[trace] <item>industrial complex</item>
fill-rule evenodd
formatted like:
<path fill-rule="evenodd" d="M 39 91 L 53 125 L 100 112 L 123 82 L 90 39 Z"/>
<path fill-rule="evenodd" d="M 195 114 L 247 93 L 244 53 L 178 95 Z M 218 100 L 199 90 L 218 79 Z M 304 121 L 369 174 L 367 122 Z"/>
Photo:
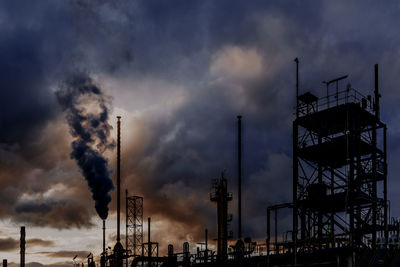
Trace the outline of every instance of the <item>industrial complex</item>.
<path fill-rule="evenodd" d="M 374 91 L 366 96 L 346 83 L 347 75 L 323 82 L 326 86 L 326 95 L 318 96 L 310 92 L 299 92 L 299 61 L 296 57 L 296 104 L 293 125 L 293 187 L 293 197 L 291 203 L 279 203 L 265 208 L 266 215 L 265 240 L 255 242 L 251 237 L 242 237 L 242 116 L 237 116 L 238 136 L 237 174 L 238 192 L 233 195 L 229 190 L 229 182 L 222 171 L 219 178 L 211 181 L 212 189 L 208 199 L 215 204 L 217 211 L 217 238 L 210 237 L 205 225 L 204 240 L 197 247 L 196 251 L 189 247 L 189 243 L 185 242 L 180 249 L 168 244 L 168 255 L 160 255 L 158 242 L 151 237 L 151 218 L 144 218 L 143 204 L 146 200 L 141 196 L 133 196 L 125 189 L 126 212 L 126 229 L 125 240 L 121 240 L 121 179 L 120 175 L 121 127 L 121 117 L 118 117 L 117 128 L 117 233 L 114 248 L 106 248 L 106 221 L 103 219 L 103 250 L 101 255 L 88 254 L 86 267 L 156 266 L 324 266 L 348 267 L 363 266 L 400 266 L 400 222 L 391 218 L 389 200 L 387 194 L 388 183 L 387 174 L 387 127 L 380 117 L 380 97 L 378 65 L 374 67 Z M 237 196 L 237 240 L 233 240 L 233 230 L 229 228 L 232 217 L 228 210 L 228 203 Z M 291 228 L 283 230 L 279 215 L 283 212 L 292 214 Z M 25 267 L 25 227 L 21 227 L 21 265 Z M 210 248 L 210 243 L 215 244 L 216 251 Z M 147 222 L 147 229 L 143 229 L 145 219 Z M 3 260 L 3 266 L 7 266 L 7 261 Z"/>

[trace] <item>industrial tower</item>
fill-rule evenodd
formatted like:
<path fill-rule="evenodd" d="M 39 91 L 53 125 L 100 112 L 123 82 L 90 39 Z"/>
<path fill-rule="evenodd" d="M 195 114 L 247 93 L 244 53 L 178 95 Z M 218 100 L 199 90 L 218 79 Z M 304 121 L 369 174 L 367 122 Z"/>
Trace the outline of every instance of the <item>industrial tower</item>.
<path fill-rule="evenodd" d="M 365 96 L 347 84 L 344 90 L 339 90 L 339 86 L 348 76 L 344 76 L 322 83 L 326 84 L 326 96 L 318 97 L 309 92 L 299 95 L 298 70 L 299 62 L 296 58 L 296 117 L 293 123 L 293 202 L 267 207 L 267 246 L 268 256 L 272 248 L 274 254 L 289 253 L 293 254 L 293 264 L 297 264 L 297 255 L 305 255 L 311 251 L 325 251 L 338 248 L 349 248 L 353 251 L 366 251 L 366 249 L 388 248 L 389 234 L 399 236 L 397 222 L 392 225 L 388 223 L 387 174 L 387 127 L 380 119 L 380 98 L 378 78 L 378 65 L 375 65 L 374 94 Z M 278 240 L 278 209 L 292 209 L 293 229 L 285 234 L 283 240 Z M 274 240 L 271 244 L 271 214 L 274 210 Z"/>
<path fill-rule="evenodd" d="M 348 76 L 344 76 L 325 83 L 327 87 L 327 97 L 319 98 L 308 92 L 297 97 L 296 116 L 293 126 L 293 239 L 303 249 L 310 248 L 335 247 L 342 243 L 355 247 L 376 247 L 378 236 L 383 243 L 388 239 L 388 233 L 386 145 L 386 125 L 380 121 L 379 108 L 378 68 L 375 64 L 375 84 L 374 97 L 369 95 L 365 97 L 348 85 L 344 91 L 338 92 L 338 83 Z M 335 94 L 329 94 L 329 87 L 332 83 L 337 86 Z"/>
<path fill-rule="evenodd" d="M 141 256 L 141 248 L 143 241 L 143 197 L 137 196 L 128 196 L 128 192 L 126 189 L 126 250 L 129 251 L 129 256 L 136 257 Z M 127 260 L 128 263 L 128 257 Z"/>
<path fill-rule="evenodd" d="M 213 180 L 212 185 L 212 191 L 210 194 L 210 200 L 217 203 L 217 225 L 218 229 L 217 246 L 217 260 L 221 262 L 222 261 L 226 261 L 228 258 L 227 247 L 228 243 L 228 239 L 232 238 L 233 234 L 232 231 L 228 231 L 228 223 L 232 220 L 232 216 L 228 212 L 228 202 L 232 200 L 232 193 L 227 192 L 227 180 L 224 176 L 223 172 L 220 179 Z"/>

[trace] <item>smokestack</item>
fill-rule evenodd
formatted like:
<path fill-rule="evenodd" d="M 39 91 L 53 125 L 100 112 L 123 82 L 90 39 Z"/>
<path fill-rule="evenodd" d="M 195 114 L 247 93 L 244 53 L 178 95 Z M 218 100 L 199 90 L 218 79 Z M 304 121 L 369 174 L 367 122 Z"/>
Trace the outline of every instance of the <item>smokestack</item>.
<path fill-rule="evenodd" d="M 121 116 L 117 116 L 118 121 L 117 122 L 117 242 L 120 242 L 120 141 L 120 128 L 121 120 L 120 122 Z"/>
<path fill-rule="evenodd" d="M 25 267 L 25 226 L 23 226 L 22 225 L 20 235 L 21 233 L 20 240 L 20 265 L 21 267 Z M 3 264 L 4 266 L 4 263 Z"/>
<path fill-rule="evenodd" d="M 242 161 L 241 140 L 241 122 L 242 116 L 240 115 L 237 116 L 238 122 L 238 238 L 240 239 L 242 238 L 242 234 L 241 207 L 241 184 L 242 174 L 241 165 Z"/>
<path fill-rule="evenodd" d="M 3 267 L 7 267 L 7 259 L 3 259 Z"/>
<path fill-rule="evenodd" d="M 118 121 L 117 122 L 117 241 L 114 247 L 114 257 L 116 262 L 116 266 L 121 267 L 123 266 L 123 254 L 124 250 L 122 245 L 120 241 L 120 138 L 120 126 L 121 122 L 120 121 L 121 117 L 117 116 Z"/>
<path fill-rule="evenodd" d="M 105 220 L 103 220 L 103 253 L 104 267 L 105 265 L 105 233 L 106 229 L 105 224 Z"/>

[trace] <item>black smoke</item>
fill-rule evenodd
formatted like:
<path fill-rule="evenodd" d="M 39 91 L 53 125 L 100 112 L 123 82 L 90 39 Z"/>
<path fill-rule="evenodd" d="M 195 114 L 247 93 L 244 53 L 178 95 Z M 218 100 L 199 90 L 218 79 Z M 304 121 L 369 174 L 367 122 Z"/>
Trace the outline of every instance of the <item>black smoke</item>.
<path fill-rule="evenodd" d="M 109 99 L 103 95 L 99 87 L 95 85 L 91 78 L 86 73 L 76 73 L 64 80 L 56 94 L 58 101 L 66 115 L 66 119 L 69 125 L 71 134 L 75 139 L 72 143 L 72 147 L 71 158 L 76 160 L 87 182 L 92 193 L 92 197 L 95 201 L 95 207 L 98 214 L 102 219 L 106 219 L 108 215 L 108 205 L 111 200 L 110 191 L 114 188 L 112 180 L 110 177 L 111 171 L 107 160 L 102 155 L 105 150 L 112 149 L 115 145 L 114 141 L 109 140 L 110 131 L 112 128 L 108 121 L 110 105 Z"/>

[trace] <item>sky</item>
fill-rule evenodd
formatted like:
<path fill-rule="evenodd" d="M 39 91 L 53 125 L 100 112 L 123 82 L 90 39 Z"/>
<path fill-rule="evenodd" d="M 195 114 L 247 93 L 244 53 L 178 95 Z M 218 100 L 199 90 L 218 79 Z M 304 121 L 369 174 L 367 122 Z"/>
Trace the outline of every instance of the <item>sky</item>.
<path fill-rule="evenodd" d="M 381 118 L 388 126 L 389 196 L 392 216 L 400 215 L 398 194 L 400 167 L 396 160 L 400 155 L 400 97 L 398 75 L 400 71 L 400 36 L 398 32 L 400 5 L 398 1 L 357 1 L 265 0 L 261 1 L 211 0 L 122 0 L 18 1 L 6 0 L 0 2 L 0 174 L 0 258 L 19 264 L 19 231 L 21 225 L 26 225 L 27 247 L 26 261 L 32 266 L 70 266 L 75 254 L 82 262 L 90 252 L 97 256 L 101 253 L 101 220 L 96 210 L 91 190 L 79 166 L 76 154 L 71 158 L 72 142 L 90 145 L 104 161 L 104 173 L 115 180 L 116 158 L 116 116 L 121 116 L 121 158 L 122 190 L 128 189 L 129 195 L 144 196 L 144 218 L 152 217 L 152 239 L 159 242 L 162 254 L 171 242 L 180 251 L 183 242 L 189 242 L 192 249 L 203 239 L 204 228 L 209 228 L 210 238 L 216 236 L 216 207 L 209 201 L 210 183 L 224 171 L 228 181 L 228 189 L 235 196 L 229 207 L 234 219 L 230 227 L 236 236 L 237 149 L 237 114 L 243 115 L 243 234 L 257 240 L 265 239 L 266 206 L 291 201 L 292 159 L 291 131 L 295 100 L 295 57 L 300 59 L 300 93 L 310 91 L 319 96 L 326 94 L 323 82 L 349 73 L 348 83 L 365 95 L 373 93 L 373 64 L 380 64 Z M 89 131 L 93 139 L 80 135 L 74 119 L 81 118 L 74 107 L 59 99 L 71 84 L 75 85 L 70 96 L 79 91 L 84 97 L 78 110 L 105 114 L 100 121 L 102 131 Z M 111 185 L 102 193 L 111 195 L 107 223 L 107 246 L 114 246 L 116 227 L 116 194 Z"/>

